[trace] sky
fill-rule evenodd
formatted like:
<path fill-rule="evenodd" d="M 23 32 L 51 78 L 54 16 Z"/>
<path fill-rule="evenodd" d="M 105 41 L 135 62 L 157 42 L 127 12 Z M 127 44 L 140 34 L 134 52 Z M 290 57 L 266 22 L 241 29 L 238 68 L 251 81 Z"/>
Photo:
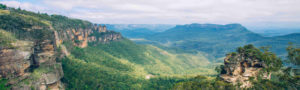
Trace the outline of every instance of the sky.
<path fill-rule="evenodd" d="M 202 23 L 224 24 L 233 23 L 241 23 L 241 24 L 251 28 L 300 28 L 300 0 L 0 0 L 0 3 L 5 4 L 8 6 L 27 10 L 37 12 L 52 14 L 57 14 L 64 15 L 69 17 L 82 19 L 90 21 L 94 23 L 105 24 L 179 24 Z"/>

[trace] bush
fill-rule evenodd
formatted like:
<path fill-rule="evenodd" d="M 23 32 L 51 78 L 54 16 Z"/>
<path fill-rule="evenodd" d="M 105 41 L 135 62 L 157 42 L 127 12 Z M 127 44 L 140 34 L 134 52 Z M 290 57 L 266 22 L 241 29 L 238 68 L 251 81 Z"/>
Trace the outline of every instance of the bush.
<path fill-rule="evenodd" d="M 6 5 L 0 4 L 0 9 L 6 9 L 8 7 Z"/>

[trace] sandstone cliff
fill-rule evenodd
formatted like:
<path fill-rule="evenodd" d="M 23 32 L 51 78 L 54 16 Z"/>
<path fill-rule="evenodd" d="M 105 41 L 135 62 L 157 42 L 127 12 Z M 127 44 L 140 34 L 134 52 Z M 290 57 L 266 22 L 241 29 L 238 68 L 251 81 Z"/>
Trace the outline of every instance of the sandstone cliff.
<path fill-rule="evenodd" d="M 263 54 L 260 50 L 256 48 L 251 45 L 248 45 L 243 48 L 241 47 L 239 48 L 237 53 L 235 52 L 228 54 L 224 60 L 224 64 L 223 71 L 220 76 L 221 79 L 227 82 L 231 83 L 235 85 L 240 85 L 241 88 L 247 88 L 252 87 L 252 82 L 250 81 L 256 81 L 259 76 L 263 79 L 270 79 L 271 74 L 267 72 L 263 72 L 262 70 L 271 67 L 268 67 L 262 58 L 260 58 Z"/>
<path fill-rule="evenodd" d="M 69 29 L 58 32 L 53 30 L 49 38 L 48 39 L 36 40 L 30 40 L 26 41 L 20 40 L 10 44 L 12 44 L 12 48 L 0 48 L 0 78 L 4 78 L 9 79 L 7 86 L 12 86 L 13 90 L 23 89 L 28 90 L 32 88 L 39 90 L 54 89 L 64 89 L 64 87 L 60 80 L 63 76 L 63 73 L 61 64 L 55 61 L 58 57 L 62 55 L 56 55 L 60 52 L 65 55 L 69 55 L 67 49 L 61 44 L 65 41 L 71 41 L 75 47 L 76 46 L 83 48 L 87 46 L 89 42 L 100 43 L 106 43 L 111 41 L 118 40 L 122 38 L 121 34 L 112 31 L 108 31 L 101 26 L 95 26 L 103 29 L 99 30 L 100 29 Z M 57 47 L 61 47 L 62 51 L 57 51 Z"/>
<path fill-rule="evenodd" d="M 107 30 L 106 27 L 107 26 L 103 26 L 95 24 L 89 28 L 84 28 L 86 29 L 80 28 L 70 28 L 65 30 L 61 30 L 61 31 L 57 33 L 59 33 L 59 37 L 63 39 L 60 40 L 62 44 L 63 41 L 70 41 L 74 44 L 73 45 L 83 48 L 87 46 L 89 42 L 104 43 L 111 41 L 118 40 L 122 38 L 121 34 L 116 32 Z"/>
<path fill-rule="evenodd" d="M 111 31 L 106 30 L 105 26 L 96 25 L 86 29 L 81 28 L 61 30 L 60 31 L 52 30 L 49 36 L 45 39 L 23 40 L 17 40 L 16 42 L 10 43 L 13 46 L 9 47 L 0 47 L 0 78 L 4 78 L 10 81 L 5 85 L 11 86 L 13 90 L 17 90 L 22 89 L 27 90 L 34 89 L 39 90 L 56 89 L 56 90 L 60 89 L 64 89 L 64 86 L 60 79 L 63 77 L 63 73 L 61 63 L 55 61 L 59 58 L 69 54 L 68 50 L 61 44 L 67 41 L 71 41 L 74 45 L 83 48 L 87 46 L 89 42 L 100 43 L 106 43 L 112 41 L 118 40 L 122 38 L 121 34 Z M 56 50 L 61 47 L 61 51 L 60 51 Z M 95 29 L 91 28 L 93 27 L 98 27 Z M 59 55 L 57 55 L 61 52 L 63 52 Z"/>
<path fill-rule="evenodd" d="M 14 48 L 4 48 L 0 49 L 0 74 L 1 78 L 5 78 L 10 80 L 9 81 L 6 85 L 11 86 L 13 90 L 27 90 L 34 89 L 38 90 L 57 89 L 64 89 L 63 84 L 59 80 L 63 77 L 63 73 L 62 69 L 61 64 L 56 62 L 56 51 L 54 42 L 50 40 L 36 41 L 38 42 L 28 41 L 22 41 L 20 40 L 12 44 Z"/>
<path fill-rule="evenodd" d="M 93 24 L 87 21 L 80 20 L 76 19 L 72 19 L 64 16 L 59 15 L 55 15 L 39 14 L 23 10 L 19 10 L 12 8 L 0 8 L 0 11 L 6 11 L 7 13 L 0 12 L 0 80 L 8 81 L 5 86 L 11 87 L 11 89 L 16 90 L 46 90 L 50 89 L 59 90 L 64 90 L 64 84 L 60 81 L 63 77 L 63 70 L 61 64 L 59 60 L 65 56 L 67 56 L 70 54 L 67 49 L 70 47 L 75 47 L 75 46 L 83 48 L 87 47 L 91 43 L 107 43 L 111 41 L 116 41 L 122 38 L 121 34 L 113 31 L 107 30 L 105 25 Z"/>

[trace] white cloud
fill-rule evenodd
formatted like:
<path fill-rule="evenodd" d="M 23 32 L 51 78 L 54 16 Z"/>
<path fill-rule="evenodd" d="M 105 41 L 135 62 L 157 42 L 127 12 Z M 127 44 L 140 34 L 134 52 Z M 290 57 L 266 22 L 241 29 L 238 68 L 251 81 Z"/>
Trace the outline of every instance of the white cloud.
<path fill-rule="evenodd" d="M 36 1 L 40 3 L 32 5 L 32 2 L 19 2 L 10 0 L 9 3 L 5 2 L 10 6 L 16 6 L 21 5 L 21 8 L 27 9 L 35 11 L 39 10 L 42 11 L 52 11 L 52 13 L 63 14 L 71 17 L 84 19 L 98 23 L 137 23 L 141 24 L 154 23 L 171 24 L 200 23 L 241 23 L 274 22 L 300 22 L 300 0 L 46 0 Z"/>
<path fill-rule="evenodd" d="M 17 1 L 0 1 L 0 3 L 6 4 L 7 5 L 11 7 L 17 8 L 21 7 L 20 8 L 32 11 L 37 11 L 45 9 L 44 7 L 36 6 L 38 5 L 33 5 L 30 3 L 26 2 L 22 3 Z"/>

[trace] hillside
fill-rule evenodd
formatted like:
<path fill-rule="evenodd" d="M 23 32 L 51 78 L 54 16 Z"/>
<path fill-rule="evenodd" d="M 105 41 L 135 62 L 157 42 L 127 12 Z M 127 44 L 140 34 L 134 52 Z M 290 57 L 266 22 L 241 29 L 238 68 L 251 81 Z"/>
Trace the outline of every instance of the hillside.
<path fill-rule="evenodd" d="M 108 30 L 105 25 L 94 24 L 88 21 L 74 19 L 59 15 L 52 15 L 35 13 L 19 9 L 12 8 L 1 5 L 0 14 L 0 42 L 0 63 L 0 89 L 38 89 L 42 90 L 51 89 L 133 89 L 164 89 L 171 88 L 176 82 L 186 80 L 195 75 L 214 75 L 217 73 L 212 69 L 216 66 L 207 59 L 206 55 L 200 52 L 190 53 L 180 53 L 172 52 L 172 49 L 165 50 L 156 46 L 148 45 L 138 45 L 131 41 L 125 38 L 119 33 L 114 31 Z"/>
<path fill-rule="evenodd" d="M 194 55 L 195 54 L 181 54 L 171 53 L 158 48 L 153 46 L 138 45 L 128 40 L 122 40 L 120 41 L 115 41 L 108 43 L 89 46 L 85 48 L 76 48 L 71 51 L 72 55 L 62 60 L 65 73 L 65 78 L 68 84 L 70 82 L 69 88 L 92 89 L 96 89 L 98 85 L 103 86 L 102 89 L 109 89 L 109 87 L 113 86 L 117 89 L 131 88 L 140 89 L 152 88 L 161 89 L 169 87 L 167 83 L 171 85 L 175 83 L 175 77 L 181 77 L 187 75 L 189 77 L 201 74 L 202 75 L 212 75 L 217 74 L 213 71 L 213 67 L 207 59 L 199 53 Z M 166 84 L 161 84 L 157 86 L 152 86 L 158 83 L 163 83 L 161 82 L 166 82 Z M 88 83 L 93 83 L 87 88 L 83 87 Z M 83 79 L 79 79 L 85 76 L 89 76 L 89 78 Z M 75 72 L 81 74 L 77 75 L 74 75 Z M 161 80 L 168 80 L 166 81 L 160 81 Z M 152 81 L 157 79 L 158 81 Z"/>
<path fill-rule="evenodd" d="M 65 87 L 60 80 L 63 76 L 63 72 L 62 67 L 60 62 L 56 61 L 56 59 L 59 55 L 56 43 L 55 36 L 53 26 L 56 26 L 51 24 L 51 20 L 58 20 L 54 17 L 52 18 L 45 14 L 37 14 L 18 9 L 10 8 L 5 7 L 4 5 L 0 4 L 1 8 L 0 9 L 0 43 L 0 76 L 1 88 L 2 90 L 11 89 L 15 90 L 24 89 L 61 89 Z"/>

